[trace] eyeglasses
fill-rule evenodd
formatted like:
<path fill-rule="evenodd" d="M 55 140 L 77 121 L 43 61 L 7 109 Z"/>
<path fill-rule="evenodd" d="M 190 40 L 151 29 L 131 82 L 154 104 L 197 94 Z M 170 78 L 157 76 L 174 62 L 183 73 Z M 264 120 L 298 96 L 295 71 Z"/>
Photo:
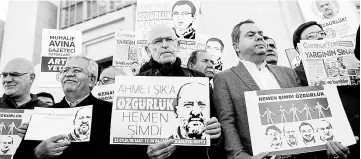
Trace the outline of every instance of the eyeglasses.
<path fill-rule="evenodd" d="M 308 40 L 318 40 L 321 36 L 321 38 L 325 38 L 326 36 L 326 32 L 325 32 L 322 30 L 321 30 L 317 32 L 311 32 L 306 35 L 305 39 Z"/>
<path fill-rule="evenodd" d="M 191 14 L 192 13 L 186 12 L 180 12 L 182 13 L 178 12 L 173 12 L 172 15 L 175 16 L 179 16 L 179 15 L 183 16 L 187 16 Z"/>
<path fill-rule="evenodd" d="M 116 79 L 108 77 L 104 77 L 98 81 L 98 85 L 101 85 L 108 84 L 108 82 L 112 80 L 113 81 Z"/>
<path fill-rule="evenodd" d="M 158 38 L 154 40 L 151 44 L 156 45 L 161 45 L 163 42 L 165 40 L 167 44 L 171 44 L 175 42 L 176 40 L 174 38 L 170 37 L 167 37 L 163 38 Z"/>
<path fill-rule="evenodd" d="M 70 72 L 76 75 L 82 73 L 86 73 L 82 68 L 76 67 L 63 67 L 65 68 L 61 69 L 57 75 L 57 77 L 56 77 L 58 81 L 62 81 L 61 80 L 64 76 L 66 74 Z"/>
<path fill-rule="evenodd" d="M 63 74 L 71 72 L 74 74 L 84 73 L 83 72 L 85 71 L 81 68 L 75 67 L 68 67 L 64 68 L 58 72 L 61 74 Z"/>
<path fill-rule="evenodd" d="M 11 77 L 17 77 L 22 76 L 26 74 L 30 74 L 29 73 L 25 73 L 13 72 L 2 72 L 1 75 L 2 78 L 6 78 L 9 74 Z"/>

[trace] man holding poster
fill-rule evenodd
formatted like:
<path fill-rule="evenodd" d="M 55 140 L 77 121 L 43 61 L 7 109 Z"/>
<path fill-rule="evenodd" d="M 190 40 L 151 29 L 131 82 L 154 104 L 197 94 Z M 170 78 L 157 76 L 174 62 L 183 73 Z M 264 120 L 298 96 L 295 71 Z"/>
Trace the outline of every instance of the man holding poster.
<path fill-rule="evenodd" d="M 147 38 L 148 38 L 148 44 L 145 48 L 146 50 L 152 57 L 149 63 L 151 67 L 150 69 L 137 75 L 142 76 L 174 76 L 197 77 L 205 77 L 205 75 L 197 71 L 186 68 L 181 68 L 181 60 L 177 56 L 177 52 L 179 51 L 179 47 L 180 43 L 177 41 L 177 37 L 172 29 L 164 25 L 159 25 L 149 31 Z M 173 144 L 176 140 L 171 139 L 166 141 L 165 141 L 154 144 L 148 146 L 147 153 L 150 158 L 188 158 L 200 159 L 204 159 L 209 158 L 208 150 L 207 147 L 177 147 Z M 220 125 L 216 117 L 212 117 L 212 118 L 204 122 L 203 130 L 205 128 L 205 133 L 209 134 L 213 140 L 216 139 L 219 141 L 221 133 Z M 198 134 L 199 130 L 197 125 L 201 120 L 198 112 L 198 117 L 194 118 L 195 120 L 191 117 L 190 123 L 195 123 L 192 127 L 193 135 Z M 177 106 L 178 110 L 175 114 L 178 114 L 180 118 L 185 118 L 184 113 L 190 111 Z M 188 105 L 195 102 L 187 101 L 182 102 L 187 102 L 182 105 L 188 107 Z M 179 100 L 182 101 L 183 99 Z M 202 105 L 198 106 L 201 107 Z M 199 137 L 198 135 L 195 136 Z"/>
<path fill-rule="evenodd" d="M 235 26 L 232 32 L 232 40 L 235 51 L 239 58 L 239 64 L 232 68 L 216 74 L 214 78 L 214 92 L 213 97 L 218 116 L 221 123 L 223 132 L 225 139 L 225 149 L 227 158 L 253 158 L 257 159 L 266 157 L 269 153 L 252 154 L 252 148 L 244 94 L 245 91 L 262 90 L 286 88 L 299 86 L 299 80 L 296 74 L 291 68 L 280 66 L 266 64 L 265 57 L 267 48 L 263 36 L 262 30 L 251 20 L 247 20 L 241 22 Z"/>
<path fill-rule="evenodd" d="M 110 146 L 109 143 L 110 125 L 112 105 L 110 102 L 103 101 L 96 98 L 91 94 L 91 90 L 95 86 L 98 73 L 98 66 L 94 60 L 80 55 L 69 56 L 63 69 L 57 75 L 57 80 L 61 83 L 65 96 L 61 102 L 53 105 L 53 108 L 59 109 L 63 108 L 78 107 L 80 108 L 84 106 L 93 105 L 91 127 L 89 127 L 90 135 L 89 142 L 70 142 L 69 136 L 66 134 L 54 136 L 43 141 L 23 140 L 20 145 L 14 156 L 14 159 L 34 158 L 47 158 L 68 159 L 91 158 L 114 158 L 119 157 L 119 154 L 126 155 L 131 154 L 136 158 L 142 158 L 143 153 L 139 153 L 134 150 L 140 147 L 135 146 Z M 84 122 L 76 121 L 74 122 L 81 127 L 85 131 L 88 127 L 84 126 Z M 78 113 L 77 117 L 80 117 L 81 112 Z"/>

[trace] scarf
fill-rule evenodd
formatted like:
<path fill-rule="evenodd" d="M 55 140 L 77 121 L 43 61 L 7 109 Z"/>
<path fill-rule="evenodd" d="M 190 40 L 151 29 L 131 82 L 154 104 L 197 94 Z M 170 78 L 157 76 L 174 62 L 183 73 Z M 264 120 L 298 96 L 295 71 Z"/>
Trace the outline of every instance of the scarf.
<path fill-rule="evenodd" d="M 170 64 L 172 63 L 161 64 L 159 63 L 153 59 L 150 60 L 150 64 L 151 68 L 156 70 L 156 71 L 155 75 L 160 76 L 185 76 L 185 75 L 181 67 L 181 59 L 177 57 L 174 63 Z"/>

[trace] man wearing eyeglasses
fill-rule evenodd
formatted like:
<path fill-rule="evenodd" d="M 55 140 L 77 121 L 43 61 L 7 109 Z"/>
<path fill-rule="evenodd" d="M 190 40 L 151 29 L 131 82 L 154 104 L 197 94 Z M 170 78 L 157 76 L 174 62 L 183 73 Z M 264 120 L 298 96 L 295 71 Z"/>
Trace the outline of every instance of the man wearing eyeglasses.
<path fill-rule="evenodd" d="M 277 65 L 278 59 L 278 54 L 276 45 L 275 41 L 271 38 L 267 36 L 263 36 L 266 44 L 267 46 L 267 50 L 266 54 L 265 59 L 267 63 L 268 64 Z"/>
<path fill-rule="evenodd" d="M 33 64 L 29 60 L 22 58 L 16 58 L 9 61 L 5 66 L 2 73 L 1 72 L 2 83 L 4 90 L 3 97 L 0 98 L 0 108 L 17 109 L 32 109 L 37 106 L 38 107 L 47 107 L 47 105 L 39 100 L 36 95 L 30 93 L 31 87 L 35 79 L 34 68 Z"/>
<path fill-rule="evenodd" d="M 360 117 L 359 119 L 360 111 L 360 89 L 359 85 L 356 86 L 339 86 L 337 87 L 341 100 L 342 104 L 344 108 L 352 129 L 355 136 L 360 136 Z M 298 51 L 297 43 L 300 43 L 300 40 L 322 40 L 326 38 L 326 34 L 323 29 L 321 25 L 314 21 L 310 21 L 300 25 L 295 31 L 293 35 L 293 42 L 294 48 Z M 345 147 L 340 143 L 335 141 L 331 141 L 326 144 L 328 149 L 327 153 L 330 158 L 359 158 L 360 152 L 360 144 L 357 140 L 357 144 L 349 147 Z M 295 68 L 295 72 L 296 72 L 301 81 L 301 86 L 308 86 L 308 82 L 306 76 L 303 66 L 302 61 L 299 66 Z M 300 155 L 300 158 L 307 158 L 307 156 Z M 319 152 L 318 155 L 322 155 L 323 152 Z"/>
<path fill-rule="evenodd" d="M 164 25 L 159 25 L 149 31 L 147 38 L 148 44 L 145 49 L 152 57 L 149 63 L 151 68 L 148 70 L 137 75 L 140 76 L 167 76 L 190 77 L 206 77 L 203 73 L 190 69 L 181 67 L 181 59 L 177 57 L 177 52 L 178 54 L 180 44 L 177 40 L 174 31 L 170 28 Z M 173 138 L 169 140 L 150 145 L 147 148 L 147 153 L 148 157 L 152 159 L 165 158 L 174 158 L 205 159 L 209 158 L 208 148 L 206 147 L 178 146 L 173 145 L 175 141 Z M 212 144 L 219 144 L 221 133 L 220 125 L 218 121 L 215 117 L 213 117 L 205 122 L 205 133 L 209 134 L 211 139 Z"/>
<path fill-rule="evenodd" d="M 179 0 L 173 5 L 172 10 L 172 17 L 174 25 L 173 29 L 176 34 L 177 37 L 181 39 L 195 39 L 195 36 L 196 32 L 192 25 L 196 17 L 195 15 L 196 11 L 196 7 L 195 6 L 191 1 L 187 1 Z"/>
<path fill-rule="evenodd" d="M 14 159 L 35 158 L 47 158 L 68 159 L 91 158 L 109 158 L 116 157 L 120 154 L 125 155 L 127 159 L 131 156 L 135 158 L 143 158 L 132 148 L 139 148 L 135 146 L 115 146 L 109 145 L 109 140 L 112 103 L 96 99 L 91 93 L 92 88 L 95 86 L 98 73 L 98 66 L 95 61 L 84 56 L 79 55 L 69 56 L 64 67 L 57 75 L 57 80 L 61 83 L 65 96 L 61 102 L 53 105 L 53 108 L 62 108 L 79 107 L 91 105 L 93 106 L 89 142 L 71 142 L 67 134 L 55 136 L 43 141 L 35 141 L 25 140 L 21 143 L 14 156 Z"/>
<path fill-rule="evenodd" d="M 98 80 L 98 85 L 106 85 L 115 83 L 115 76 L 119 75 L 123 76 L 127 76 L 126 75 L 121 69 L 111 66 L 103 70 L 101 74 L 100 75 L 99 82 Z"/>

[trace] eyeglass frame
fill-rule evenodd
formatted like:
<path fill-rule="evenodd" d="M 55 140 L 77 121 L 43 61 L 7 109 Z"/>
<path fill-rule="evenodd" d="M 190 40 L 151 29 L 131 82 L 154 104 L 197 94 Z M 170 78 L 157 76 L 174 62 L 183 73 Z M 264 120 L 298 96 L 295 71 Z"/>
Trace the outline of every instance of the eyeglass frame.
<path fill-rule="evenodd" d="M 84 68 L 78 67 L 70 67 L 70 71 L 72 74 L 77 75 L 80 73 L 84 73 L 88 75 L 88 77 L 94 77 L 96 76 L 92 73 L 91 72 L 89 76 L 89 71 L 82 69 Z M 69 72 L 64 73 L 66 72 L 62 71 L 65 70 L 64 68 L 58 72 L 56 76 L 56 80 L 60 82 L 61 82 L 61 80 L 60 75 L 64 74 L 68 74 Z M 80 68 L 81 70 L 81 72 L 77 72 L 77 73 L 74 72 L 74 68 Z"/>
<path fill-rule="evenodd" d="M 100 79 L 99 80 L 97 83 L 97 85 L 101 85 L 100 84 L 104 85 L 105 83 L 102 81 L 106 78 L 106 79 L 110 79 L 115 81 L 115 78 L 108 77 L 102 77 L 104 78 Z M 110 80 L 106 80 L 108 81 Z"/>
<path fill-rule="evenodd" d="M 321 30 L 317 32 L 311 32 L 307 34 L 306 34 L 304 38 L 306 39 L 304 40 L 318 40 L 316 39 L 310 39 L 308 36 L 311 34 L 317 35 L 318 38 L 320 36 L 324 38 L 328 35 L 327 34 L 324 30 Z M 322 35 L 323 32 L 324 35 Z M 315 35 L 314 37 L 316 37 Z"/>
<path fill-rule="evenodd" d="M 11 76 L 11 78 L 15 78 L 14 77 L 16 78 L 22 76 L 26 74 L 28 74 L 32 75 L 34 73 L 25 73 L 13 72 L 2 72 L 0 75 L 2 79 L 4 79 L 8 77 L 6 76 Z M 7 74 L 5 77 L 4 74 Z M 15 73 L 16 75 L 13 74 Z M 13 75 L 11 75 L 12 73 Z"/>

